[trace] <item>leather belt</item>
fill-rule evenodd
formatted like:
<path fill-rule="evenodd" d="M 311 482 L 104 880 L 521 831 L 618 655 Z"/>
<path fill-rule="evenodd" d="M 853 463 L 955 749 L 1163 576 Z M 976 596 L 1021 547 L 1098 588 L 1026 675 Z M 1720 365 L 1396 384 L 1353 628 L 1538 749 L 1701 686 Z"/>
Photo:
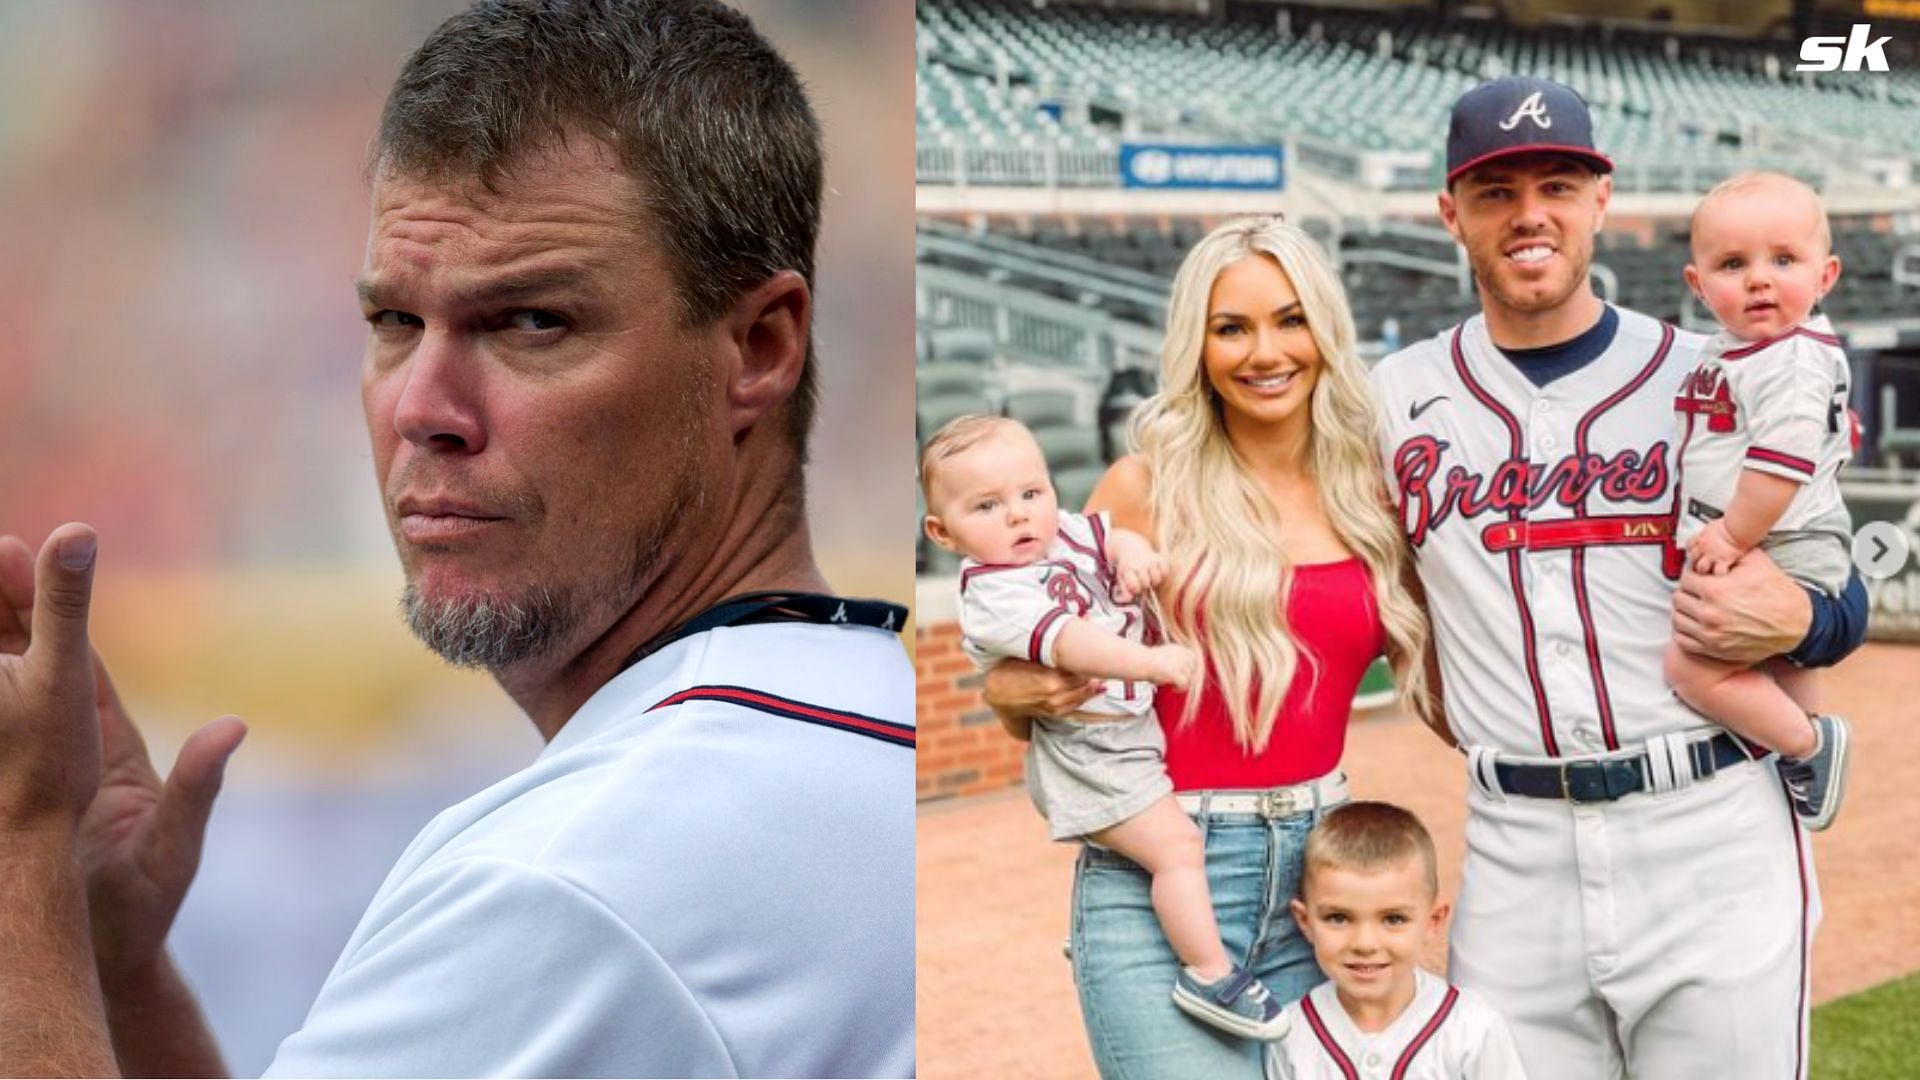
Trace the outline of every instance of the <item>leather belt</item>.
<path fill-rule="evenodd" d="M 1535 798 L 1563 800 L 1576 804 L 1609 802 L 1650 789 L 1647 754 L 1642 752 L 1628 756 L 1571 760 L 1552 764 L 1522 764 L 1496 760 L 1492 767 L 1500 788 L 1509 794 Z M 1754 759 L 1764 754 L 1751 752 L 1734 736 L 1724 731 L 1689 745 L 1687 749 L 1695 781 L 1709 779 L 1722 768 Z"/>
<path fill-rule="evenodd" d="M 1284 787 L 1256 790 L 1217 790 L 1176 793 L 1176 800 L 1184 811 L 1190 814 L 1246 814 L 1271 819 L 1285 818 L 1308 812 L 1318 807 L 1332 807 L 1344 803 L 1349 797 L 1348 783 L 1343 773 L 1336 771 L 1313 781 Z"/>

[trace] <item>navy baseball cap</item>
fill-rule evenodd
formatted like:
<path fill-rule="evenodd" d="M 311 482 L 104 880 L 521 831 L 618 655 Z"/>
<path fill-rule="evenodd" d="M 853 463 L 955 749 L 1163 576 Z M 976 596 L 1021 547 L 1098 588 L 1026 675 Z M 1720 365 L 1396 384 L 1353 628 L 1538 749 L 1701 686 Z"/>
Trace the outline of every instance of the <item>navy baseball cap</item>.
<path fill-rule="evenodd" d="M 1557 152 L 1580 160 L 1600 173 L 1612 172 L 1613 163 L 1593 147 L 1591 119 L 1585 102 L 1574 90 L 1550 80 L 1513 75 L 1486 83 L 1467 91 L 1454 103 L 1447 139 L 1447 185 L 1469 169 L 1498 158 L 1523 152 Z"/>

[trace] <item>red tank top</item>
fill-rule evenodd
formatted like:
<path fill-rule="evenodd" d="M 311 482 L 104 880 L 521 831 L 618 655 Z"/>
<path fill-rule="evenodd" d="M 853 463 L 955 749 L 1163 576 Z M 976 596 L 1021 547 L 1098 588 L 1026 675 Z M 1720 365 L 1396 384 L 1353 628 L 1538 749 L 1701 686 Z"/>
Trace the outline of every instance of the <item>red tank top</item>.
<path fill-rule="evenodd" d="M 1300 661 L 1265 751 L 1256 756 L 1244 751 L 1234 740 L 1231 720 L 1211 663 L 1198 710 L 1190 723 L 1181 724 L 1186 695 L 1168 687 L 1157 690 L 1155 706 L 1167 739 L 1166 766 L 1175 790 L 1240 789 L 1285 786 L 1319 778 L 1336 769 L 1342 755 L 1352 700 L 1367 666 L 1385 650 L 1385 635 L 1364 561 L 1354 557 L 1338 562 L 1295 566 L 1287 607 L 1289 628 L 1300 648 Z M 1311 676 L 1317 661 L 1318 683 Z"/>

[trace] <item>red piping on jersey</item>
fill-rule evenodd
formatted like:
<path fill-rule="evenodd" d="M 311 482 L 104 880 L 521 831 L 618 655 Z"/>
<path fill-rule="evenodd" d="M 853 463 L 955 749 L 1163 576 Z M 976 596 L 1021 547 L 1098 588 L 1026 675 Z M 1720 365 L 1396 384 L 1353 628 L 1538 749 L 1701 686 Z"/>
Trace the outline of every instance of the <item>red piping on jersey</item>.
<path fill-rule="evenodd" d="M 973 577 L 1005 571 L 1029 569 L 1035 567 L 1052 565 L 1064 568 L 1071 572 L 1077 572 L 1071 562 L 1061 559 L 1042 559 L 1028 564 L 978 564 L 963 570 L 960 577 L 960 589 L 963 594 L 968 583 Z"/>
<path fill-rule="evenodd" d="M 1815 473 L 1814 463 L 1806 459 L 1776 451 L 1759 447 L 1749 447 L 1746 453 L 1746 458 L 1787 468 L 1810 477 Z"/>
<path fill-rule="evenodd" d="M 1797 325 L 1788 330 L 1772 337 L 1724 352 L 1720 357 L 1722 361 L 1743 359 L 1772 345 L 1795 336 L 1803 336 L 1820 343 L 1834 347 L 1841 347 L 1841 340 L 1836 336 L 1818 332 Z"/>
<path fill-rule="evenodd" d="M 697 700 L 719 701 L 752 709 L 773 715 L 849 732 L 912 749 L 916 747 L 916 728 L 851 712 L 831 709 L 786 698 L 750 688 L 725 685 L 701 685 L 677 692 L 649 708 L 648 712 Z"/>
<path fill-rule="evenodd" d="M 1574 549 L 1571 561 L 1574 594 L 1595 694 L 1596 705 L 1605 745 L 1609 751 L 1618 750 L 1619 746 L 1602 656 L 1599 647 L 1586 584 L 1586 551 L 1583 547 Z M 1575 429 L 1575 452 L 1577 460 L 1587 461 L 1587 439 L 1593 423 L 1603 414 L 1638 391 L 1665 361 L 1675 337 L 1672 325 L 1661 323 L 1662 337 L 1650 360 L 1636 376 L 1585 414 Z M 1575 519 L 1586 519 L 1588 489 L 1582 491 L 1574 510 Z"/>
<path fill-rule="evenodd" d="M 1442 1002 L 1428 1022 L 1409 1044 L 1397 1061 L 1389 1080 L 1403 1080 L 1414 1058 L 1448 1018 L 1459 996 L 1459 989 L 1449 986 Z"/>
<path fill-rule="evenodd" d="M 1521 551 L 1516 547 L 1507 552 L 1509 577 L 1520 620 L 1524 642 L 1523 659 L 1536 706 L 1543 743 L 1547 757 L 1559 757 L 1557 744 L 1553 732 L 1551 713 L 1538 669 L 1537 648 L 1531 610 L 1528 604 L 1520 570 Z M 1457 373 L 1470 393 L 1504 423 L 1510 435 L 1510 460 L 1525 462 L 1523 441 L 1517 420 L 1474 379 L 1466 364 L 1461 344 L 1464 324 L 1455 328 L 1451 342 L 1452 359 Z M 1521 510 L 1509 510 L 1508 521 L 1525 530 L 1530 527 Z"/>
<path fill-rule="evenodd" d="M 1052 625 L 1068 612 L 1066 606 L 1062 604 L 1049 611 L 1038 620 L 1030 635 L 1028 650 L 1028 659 L 1037 664 L 1046 664 L 1041 655 L 1046 633 Z"/>
<path fill-rule="evenodd" d="M 1312 1030 L 1336 1066 L 1348 1080 L 1359 1080 L 1358 1071 L 1327 1029 L 1312 1000 L 1310 995 L 1300 999 L 1303 1014 Z"/>

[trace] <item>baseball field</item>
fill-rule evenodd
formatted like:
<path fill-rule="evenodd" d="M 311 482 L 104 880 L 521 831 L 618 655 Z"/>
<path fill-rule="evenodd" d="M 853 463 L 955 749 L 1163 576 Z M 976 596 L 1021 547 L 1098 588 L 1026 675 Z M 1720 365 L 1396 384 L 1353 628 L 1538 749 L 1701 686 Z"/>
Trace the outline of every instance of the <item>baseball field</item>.
<path fill-rule="evenodd" d="M 1068 964 L 1062 957 L 1075 848 L 1047 842 L 1042 821 L 1017 788 L 1002 793 L 926 804 L 918 824 L 918 1012 L 920 1076 L 935 1080 L 1093 1077 Z M 1818 1080 L 1892 1080 L 1912 1077 L 1920 1055 L 1920 873 L 1913 857 L 1912 824 L 1920 813 L 1920 730 L 1912 722 L 1914 703 L 1899 696 L 1920 660 L 1920 646 L 1867 645 L 1828 676 L 1831 705 L 1854 723 L 1858 741 L 1845 809 L 1834 827 L 1813 839 L 1825 915 L 1815 943 L 1812 987 L 1815 1010 L 1810 1076 Z M 1394 800 L 1415 810 L 1431 828 L 1441 849 L 1443 891 L 1458 889 L 1466 782 L 1460 758 L 1408 717 L 1385 710 L 1355 716 L 1344 761 L 1358 797 Z M 1427 957 L 1430 967 L 1444 972 L 1446 958 L 1442 944 Z"/>

